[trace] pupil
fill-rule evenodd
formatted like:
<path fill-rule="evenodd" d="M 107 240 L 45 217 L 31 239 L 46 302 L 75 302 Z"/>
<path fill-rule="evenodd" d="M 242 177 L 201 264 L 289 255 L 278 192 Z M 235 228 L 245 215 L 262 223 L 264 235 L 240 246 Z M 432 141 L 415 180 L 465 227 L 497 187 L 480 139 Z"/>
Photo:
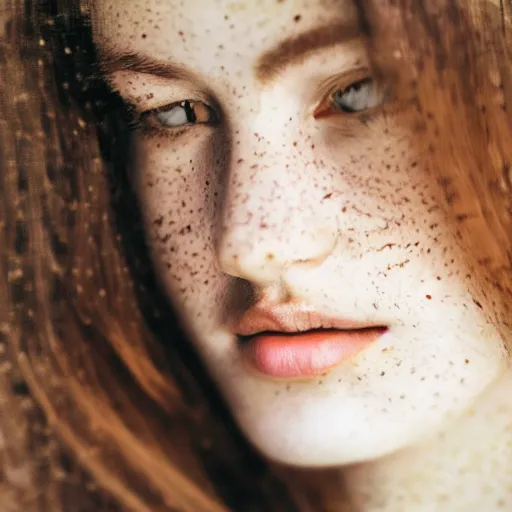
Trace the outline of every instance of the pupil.
<path fill-rule="evenodd" d="M 192 123 L 196 122 L 196 117 L 195 112 L 190 101 L 185 101 L 182 106 L 184 108 L 188 122 Z"/>

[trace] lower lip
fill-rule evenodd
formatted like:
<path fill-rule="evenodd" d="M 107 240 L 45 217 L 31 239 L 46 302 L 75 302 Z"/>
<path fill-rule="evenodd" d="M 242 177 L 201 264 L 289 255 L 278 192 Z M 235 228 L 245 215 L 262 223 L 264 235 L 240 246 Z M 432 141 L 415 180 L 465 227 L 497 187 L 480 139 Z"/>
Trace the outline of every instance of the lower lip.
<path fill-rule="evenodd" d="M 380 336 L 386 332 L 386 328 L 381 327 L 353 330 L 319 330 L 296 334 L 278 333 L 271 333 L 254 336 L 243 347 L 244 353 L 253 367 L 260 373 L 273 378 L 310 378 L 325 374 L 329 370 L 352 358 L 375 342 Z"/>

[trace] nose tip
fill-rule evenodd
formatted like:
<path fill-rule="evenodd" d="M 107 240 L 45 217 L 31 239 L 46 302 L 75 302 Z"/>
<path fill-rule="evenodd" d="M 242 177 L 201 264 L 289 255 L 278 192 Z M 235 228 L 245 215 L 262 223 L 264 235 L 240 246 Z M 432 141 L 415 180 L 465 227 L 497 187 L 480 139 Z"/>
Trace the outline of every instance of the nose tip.
<path fill-rule="evenodd" d="M 231 276 L 242 278 L 257 285 L 267 285 L 279 281 L 284 272 L 291 267 L 299 265 L 315 267 L 321 265 L 329 256 L 332 252 L 336 243 L 337 231 L 311 226 L 304 226 L 299 231 L 283 226 L 278 236 L 274 230 L 262 228 L 255 232 L 243 226 L 233 229 L 227 230 L 219 245 L 218 257 L 222 271 Z"/>
<path fill-rule="evenodd" d="M 254 283 L 263 284 L 268 284 L 278 279 L 282 267 L 277 260 L 274 252 L 263 252 L 255 248 L 253 244 L 247 242 L 234 244 L 227 242 L 223 246 L 220 252 L 221 256 L 219 259 L 221 268 L 225 273 L 234 277 L 238 277 Z"/>

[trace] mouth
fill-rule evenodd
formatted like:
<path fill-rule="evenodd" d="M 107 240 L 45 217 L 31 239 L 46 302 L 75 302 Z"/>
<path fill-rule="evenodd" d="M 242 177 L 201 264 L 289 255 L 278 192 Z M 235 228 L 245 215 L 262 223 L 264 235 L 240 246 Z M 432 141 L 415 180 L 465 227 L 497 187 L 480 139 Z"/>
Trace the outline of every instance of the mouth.
<path fill-rule="evenodd" d="M 324 375 L 334 368 L 351 359 L 378 340 L 386 331 L 387 327 L 369 327 L 352 330 L 318 329 L 296 333 L 270 332 L 262 332 L 250 337 L 244 336 L 239 338 L 243 356 L 258 372 L 269 377 L 287 379 L 312 378 Z"/>
<path fill-rule="evenodd" d="M 242 357 L 258 373 L 271 378 L 284 379 L 307 379 L 324 375 L 334 368 L 348 361 L 373 344 L 388 330 L 387 326 L 373 325 L 363 322 L 348 321 L 343 319 L 322 316 L 308 307 L 288 304 L 275 307 L 267 307 L 260 304 L 248 310 L 233 330 L 237 335 Z"/>

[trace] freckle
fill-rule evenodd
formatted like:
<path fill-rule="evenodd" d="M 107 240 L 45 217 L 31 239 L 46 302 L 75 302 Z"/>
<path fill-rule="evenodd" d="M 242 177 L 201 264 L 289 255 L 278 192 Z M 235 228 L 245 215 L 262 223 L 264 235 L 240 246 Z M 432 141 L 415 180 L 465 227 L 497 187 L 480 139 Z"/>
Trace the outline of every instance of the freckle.
<path fill-rule="evenodd" d="M 475 299 L 473 299 L 474 304 L 481 309 L 483 309 L 483 307 L 481 303 Z"/>
<path fill-rule="evenodd" d="M 385 373 L 383 370 L 380 374 L 381 377 L 385 375 Z"/>
<path fill-rule="evenodd" d="M 269 261 L 275 260 L 274 259 L 275 256 L 272 253 L 268 253 L 266 256 L 266 260 Z"/>
<path fill-rule="evenodd" d="M 465 359 L 465 363 L 466 365 L 470 363 L 469 359 Z"/>
<path fill-rule="evenodd" d="M 297 15 L 293 17 L 294 21 L 295 22 L 299 22 L 301 20 L 302 16 L 301 15 Z"/>

